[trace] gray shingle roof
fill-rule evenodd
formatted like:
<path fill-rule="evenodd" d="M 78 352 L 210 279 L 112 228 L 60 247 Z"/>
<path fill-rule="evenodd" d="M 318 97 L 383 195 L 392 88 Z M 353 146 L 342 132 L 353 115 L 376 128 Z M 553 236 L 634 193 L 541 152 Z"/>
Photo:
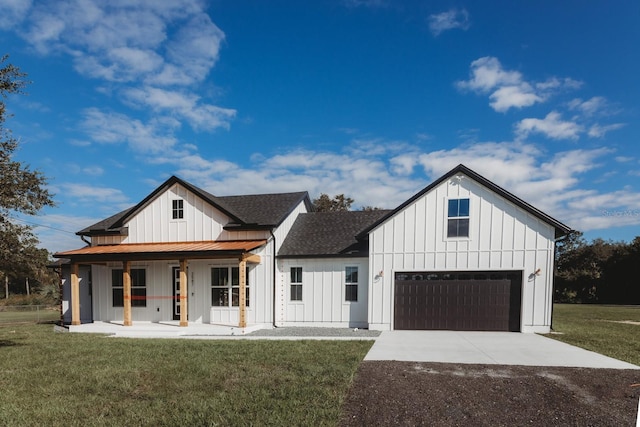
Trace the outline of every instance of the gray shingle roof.
<path fill-rule="evenodd" d="M 355 236 L 391 211 L 385 210 L 368 211 L 313 212 L 299 215 L 282 245 L 278 253 L 278 257 L 337 256 L 368 256 L 368 243 L 365 239 L 357 240 Z"/>
<path fill-rule="evenodd" d="M 226 207 L 229 211 L 233 212 L 241 219 L 244 224 L 273 225 L 277 225 L 307 196 L 307 192 L 297 192 L 293 193 L 286 193 L 232 196 L 214 197 L 219 205 Z"/>

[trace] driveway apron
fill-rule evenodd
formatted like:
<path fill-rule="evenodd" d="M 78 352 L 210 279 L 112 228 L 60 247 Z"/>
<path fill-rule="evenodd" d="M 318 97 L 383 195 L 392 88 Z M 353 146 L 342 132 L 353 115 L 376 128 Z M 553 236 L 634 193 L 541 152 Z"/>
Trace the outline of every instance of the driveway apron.
<path fill-rule="evenodd" d="M 384 331 L 377 339 L 364 360 L 368 361 L 383 360 L 477 364 L 576 367 L 620 369 L 640 369 L 638 366 L 583 349 L 536 334 L 501 332 L 422 331 Z"/>

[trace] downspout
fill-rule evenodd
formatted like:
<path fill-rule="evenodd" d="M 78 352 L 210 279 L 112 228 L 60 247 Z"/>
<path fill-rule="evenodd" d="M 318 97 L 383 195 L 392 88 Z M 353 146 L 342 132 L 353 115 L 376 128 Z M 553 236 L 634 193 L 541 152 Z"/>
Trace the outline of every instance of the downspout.
<path fill-rule="evenodd" d="M 276 314 L 277 298 L 276 294 L 277 284 L 276 255 L 276 238 L 273 232 L 273 229 L 270 229 L 270 232 L 273 244 L 273 258 L 272 262 L 273 276 L 273 311 L 272 324 L 275 329 L 276 327 Z"/>
<path fill-rule="evenodd" d="M 89 246 L 91 246 L 91 242 L 87 240 L 86 240 L 84 235 L 80 235 L 81 240 Z"/>

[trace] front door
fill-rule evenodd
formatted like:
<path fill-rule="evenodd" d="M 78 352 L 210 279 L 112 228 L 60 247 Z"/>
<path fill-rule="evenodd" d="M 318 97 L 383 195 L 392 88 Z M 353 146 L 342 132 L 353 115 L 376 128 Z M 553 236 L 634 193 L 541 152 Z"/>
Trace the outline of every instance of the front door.
<path fill-rule="evenodd" d="M 172 267 L 172 272 L 173 304 L 173 320 L 180 320 L 180 267 Z"/>

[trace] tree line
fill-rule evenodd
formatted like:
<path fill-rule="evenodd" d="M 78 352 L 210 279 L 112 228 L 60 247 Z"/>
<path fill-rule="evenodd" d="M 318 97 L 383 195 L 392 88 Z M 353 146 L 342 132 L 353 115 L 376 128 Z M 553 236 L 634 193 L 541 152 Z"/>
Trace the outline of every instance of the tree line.
<path fill-rule="evenodd" d="M 629 243 L 608 241 L 598 238 L 588 243 L 583 237 L 582 233 L 574 231 L 565 238 L 557 243 L 556 258 L 555 291 L 555 302 L 614 304 L 640 304 L 640 235 Z"/>
<path fill-rule="evenodd" d="M 34 234 L 31 226 L 22 224 L 17 215 L 36 215 L 44 206 L 54 206 L 53 195 L 47 190 L 47 180 L 42 173 L 15 159 L 15 154 L 19 147 L 19 142 L 4 124 L 9 115 L 4 101 L 12 94 L 23 94 L 23 89 L 29 82 L 25 79 L 26 75 L 18 67 L 6 63 L 8 55 L 0 57 L 0 279 L 5 298 L 8 298 L 10 293 L 29 293 L 34 290 L 55 284 L 55 278 L 46 267 L 49 261 L 49 254 L 47 250 L 38 248 L 39 241 Z"/>

